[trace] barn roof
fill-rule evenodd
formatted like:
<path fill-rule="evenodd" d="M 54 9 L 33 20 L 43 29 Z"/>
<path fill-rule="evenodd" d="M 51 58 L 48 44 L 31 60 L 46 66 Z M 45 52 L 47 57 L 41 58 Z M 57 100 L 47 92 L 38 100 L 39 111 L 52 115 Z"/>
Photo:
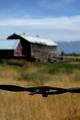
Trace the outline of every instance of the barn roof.
<path fill-rule="evenodd" d="M 20 40 L 8 40 L 10 41 L 6 40 L 0 40 L 0 50 L 15 50 L 18 45 Z"/>
<path fill-rule="evenodd" d="M 51 46 L 57 46 L 57 43 L 52 40 L 48 39 L 45 39 L 37 37 L 33 37 L 25 35 L 20 35 L 21 37 L 28 41 L 32 43 L 36 43 L 43 44 Z"/>

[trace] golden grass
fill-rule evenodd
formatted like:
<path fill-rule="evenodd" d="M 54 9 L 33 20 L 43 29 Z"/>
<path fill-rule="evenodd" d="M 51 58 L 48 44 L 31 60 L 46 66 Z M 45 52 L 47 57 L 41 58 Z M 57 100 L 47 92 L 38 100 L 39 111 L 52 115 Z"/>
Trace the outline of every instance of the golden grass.
<path fill-rule="evenodd" d="M 49 96 L 47 98 L 43 98 L 41 95 L 37 95 L 31 96 L 26 92 L 17 93 L 4 91 L 0 91 L 0 120 L 80 120 L 80 94 L 72 94 L 68 93 L 59 95 Z M 62 73 L 51 75 L 52 76 L 48 78 L 50 79 L 43 85 L 46 85 L 60 87 L 65 87 L 65 88 L 69 87 L 73 87 L 80 86 L 80 82 L 78 80 L 77 82 L 74 80 L 76 76 L 78 76 L 80 72 L 79 70 L 67 75 L 66 73 L 62 74 Z M 10 84 L 24 86 L 34 86 L 34 82 L 22 81 L 17 80 L 18 74 L 15 70 L 7 66 L 7 68 L 0 70 L 0 84 Z M 33 72 L 36 71 L 36 68 L 29 69 Z"/>
<path fill-rule="evenodd" d="M 44 98 L 40 95 L 29 96 L 28 93 L 24 92 L 18 93 L 2 91 L 0 91 L 0 119 L 3 120 L 80 120 L 80 95 L 78 94 L 66 94 L 50 96 L 46 98 Z M 46 85 L 55 86 L 61 86 L 67 87 L 76 86 L 78 85 L 79 87 L 79 82 L 78 84 L 73 82 L 73 83 L 69 81 L 69 76 L 63 75 L 62 77 L 60 76 L 55 76 L 57 80 L 58 78 L 56 77 L 61 77 L 62 80 L 60 82 L 59 80 L 55 81 L 55 83 L 51 80 L 50 82 L 46 83 Z M 13 80 L 0 80 L 0 84 L 15 84 L 23 86 L 27 86 L 27 85 L 31 86 L 32 84 L 25 82 Z M 65 80 L 65 82 L 64 82 L 62 78 L 66 79 Z"/>
<path fill-rule="evenodd" d="M 3 120 L 52 120 L 50 119 L 57 120 L 80 120 L 80 96 L 78 95 L 74 95 L 68 94 L 62 95 L 56 96 L 58 95 L 52 96 L 47 97 L 49 98 L 42 98 L 42 97 L 38 95 L 32 96 L 30 96 L 25 93 L 16 93 L 4 92 L 0 92 L 0 119 Z"/>

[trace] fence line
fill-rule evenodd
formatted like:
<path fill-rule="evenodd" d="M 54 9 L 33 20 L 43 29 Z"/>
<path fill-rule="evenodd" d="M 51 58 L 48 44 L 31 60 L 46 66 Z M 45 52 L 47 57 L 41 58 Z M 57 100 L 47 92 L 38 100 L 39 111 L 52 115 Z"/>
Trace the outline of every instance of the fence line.
<path fill-rule="evenodd" d="M 44 97 L 47 97 L 49 95 L 54 95 L 68 93 L 80 93 L 80 87 L 72 88 L 62 88 L 56 87 L 44 86 L 30 87 L 24 87 L 13 85 L 0 85 L 0 89 L 3 90 L 14 92 L 26 92 L 24 91 L 31 93 L 28 95 L 40 94 Z"/>

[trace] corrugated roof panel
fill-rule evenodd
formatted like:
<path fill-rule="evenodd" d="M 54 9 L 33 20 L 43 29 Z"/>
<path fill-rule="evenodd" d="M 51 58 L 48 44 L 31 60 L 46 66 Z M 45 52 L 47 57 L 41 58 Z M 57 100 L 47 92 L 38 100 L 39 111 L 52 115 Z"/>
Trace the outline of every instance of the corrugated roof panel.
<path fill-rule="evenodd" d="M 0 50 L 15 50 L 17 46 L 18 45 L 20 40 L 0 40 Z"/>
<path fill-rule="evenodd" d="M 32 43 L 39 43 L 51 46 L 57 46 L 57 43 L 52 40 L 39 38 L 40 37 L 32 37 L 24 35 L 21 35 L 21 37 L 25 39 L 26 40 L 27 40 Z"/>

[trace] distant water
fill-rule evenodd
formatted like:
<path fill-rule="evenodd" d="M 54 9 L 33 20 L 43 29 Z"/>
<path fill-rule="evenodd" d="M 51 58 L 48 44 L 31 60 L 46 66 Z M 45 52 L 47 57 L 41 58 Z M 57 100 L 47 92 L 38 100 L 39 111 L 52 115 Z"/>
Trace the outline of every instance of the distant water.
<path fill-rule="evenodd" d="M 59 52 L 70 53 L 75 53 L 80 54 L 80 41 L 73 41 L 71 42 L 57 42 L 58 44 L 58 50 Z"/>

